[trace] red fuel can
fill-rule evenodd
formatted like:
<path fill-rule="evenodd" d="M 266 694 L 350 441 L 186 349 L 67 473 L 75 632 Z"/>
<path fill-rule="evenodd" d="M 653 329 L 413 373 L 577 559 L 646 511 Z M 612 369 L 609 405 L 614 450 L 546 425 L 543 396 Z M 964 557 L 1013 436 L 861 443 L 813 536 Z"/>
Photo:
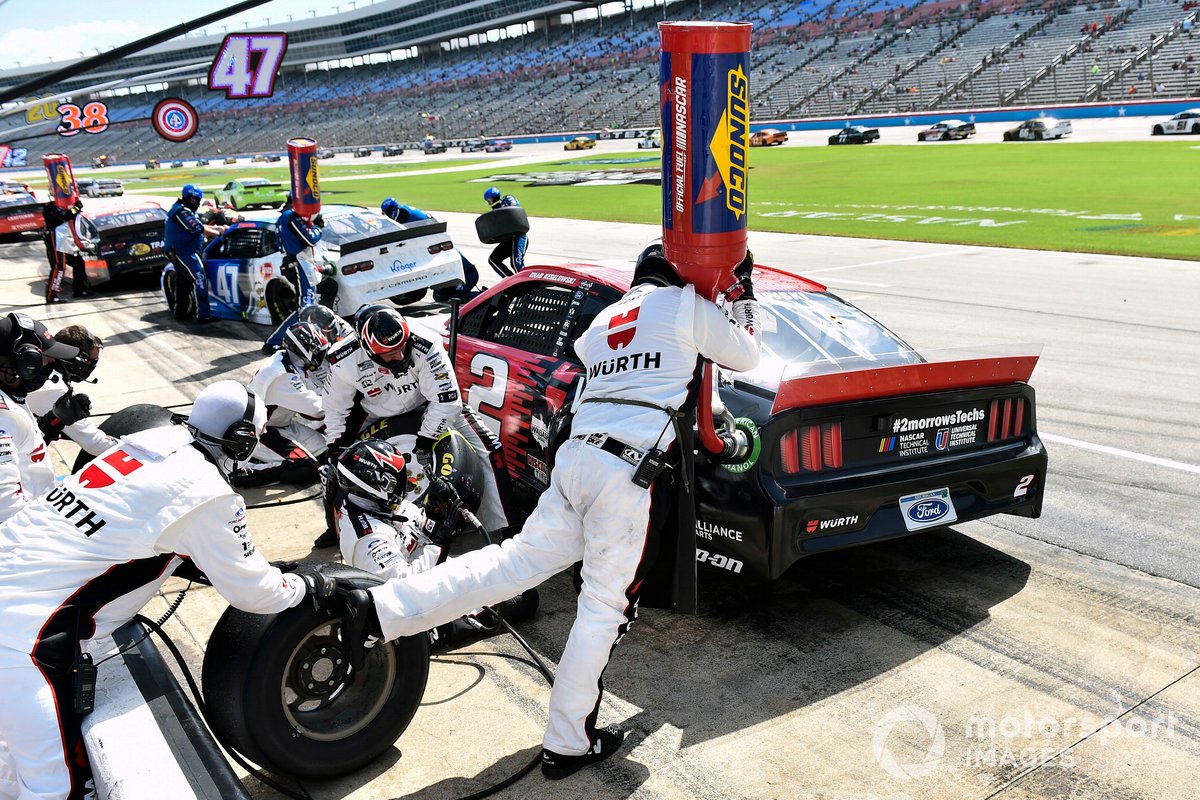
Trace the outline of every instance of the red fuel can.
<path fill-rule="evenodd" d="M 48 154 L 43 156 L 43 161 L 49 184 L 49 192 L 54 203 L 60 208 L 65 210 L 75 205 L 79 198 L 78 190 L 69 157 L 64 154 Z"/>
<path fill-rule="evenodd" d="M 731 271 L 745 256 L 747 249 L 749 121 L 749 57 L 751 25 L 745 22 L 659 22 L 661 41 L 660 91 L 662 130 L 663 249 L 665 258 L 704 296 L 712 300 L 736 283 Z"/>
<path fill-rule="evenodd" d="M 291 182 L 292 207 L 299 216 L 310 219 L 321 211 L 321 198 L 319 184 L 317 150 L 317 142 L 309 138 L 294 138 L 287 141 Z"/>

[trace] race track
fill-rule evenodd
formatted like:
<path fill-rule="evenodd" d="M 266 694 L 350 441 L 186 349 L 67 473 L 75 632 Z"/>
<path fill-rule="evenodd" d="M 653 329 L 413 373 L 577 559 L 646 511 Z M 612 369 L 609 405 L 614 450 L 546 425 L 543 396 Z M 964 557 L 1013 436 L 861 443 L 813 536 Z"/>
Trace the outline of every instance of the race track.
<path fill-rule="evenodd" d="M 777 234 L 750 235 L 757 259 L 822 281 L 920 348 L 1015 342 L 1039 343 L 1043 355 L 1031 381 L 1038 391 L 1038 425 L 1051 459 L 1044 513 L 1038 521 L 1005 516 L 806 560 L 766 592 L 748 592 L 703 572 L 701 615 L 694 619 L 645 610 L 609 666 L 601 723 L 624 722 L 633 732 L 617 758 L 555 785 L 534 774 L 496 797 L 546 799 L 820 798 L 824 800 L 959 800 L 963 798 L 1193 798 L 1200 759 L 1200 617 L 1200 465 L 1195 398 L 1200 395 L 1200 263 Z M 549 689 L 522 664 L 468 653 L 521 653 L 504 637 L 435 658 L 424 705 L 394 751 L 356 777 L 307 788 L 315 798 L 454 798 L 482 788 L 520 768 L 539 748 Z M 54 328 L 78 321 L 106 337 L 107 349 L 89 393 L 102 413 L 138 402 L 185 403 L 213 379 L 250 377 L 266 330 L 229 322 L 185 329 L 174 322 L 152 287 L 134 288 L 52 308 L 41 306 L 43 246 L 30 240 L 1 245 L 0 305 L 25 308 Z M 529 264 L 630 259 L 659 234 L 653 227 L 538 218 L 532 224 Z M 250 511 L 253 538 L 270 559 L 307 557 L 321 527 L 315 505 Z M 573 616 L 571 582 L 561 575 L 543 587 L 541 613 L 521 629 L 544 658 L 558 660 Z M 195 661 L 223 605 L 210 588 L 194 589 L 169 627 Z M 452 234 L 475 264 L 486 264 L 487 247 L 465 244 L 473 227 L 470 215 L 446 214 Z M 283 496 L 273 489 L 246 493 L 251 503 Z M 60 468 L 74 458 L 70 445 L 54 446 Z M 256 797 L 277 796 L 249 780 Z M 412 313 L 442 313 L 427 303 Z"/>

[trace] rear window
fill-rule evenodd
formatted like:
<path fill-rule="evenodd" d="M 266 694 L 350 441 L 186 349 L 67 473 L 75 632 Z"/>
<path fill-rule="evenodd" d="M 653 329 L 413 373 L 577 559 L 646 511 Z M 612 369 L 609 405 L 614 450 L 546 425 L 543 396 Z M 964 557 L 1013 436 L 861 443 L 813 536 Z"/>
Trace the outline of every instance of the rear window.
<path fill-rule="evenodd" d="M 402 226 L 389 218 L 375 211 L 364 209 L 351 214 L 340 214 L 336 216 L 326 216 L 322 237 L 325 242 L 336 246 L 348 240 L 356 240 L 368 236 L 375 236 L 403 230 Z"/>

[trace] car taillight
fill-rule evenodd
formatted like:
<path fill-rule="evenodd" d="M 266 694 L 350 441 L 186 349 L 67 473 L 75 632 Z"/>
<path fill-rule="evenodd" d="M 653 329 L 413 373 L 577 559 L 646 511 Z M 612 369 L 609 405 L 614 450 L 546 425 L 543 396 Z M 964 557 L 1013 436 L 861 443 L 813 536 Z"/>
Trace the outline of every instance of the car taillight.
<path fill-rule="evenodd" d="M 342 274 L 347 275 L 368 271 L 373 269 L 374 264 L 370 261 L 365 261 L 347 265 L 341 268 Z"/>
<path fill-rule="evenodd" d="M 447 251 L 453 248 L 453 244 L 448 241 L 435 244 L 428 247 L 427 249 L 430 254 L 435 254 L 439 252 Z"/>
<path fill-rule="evenodd" d="M 834 469 L 843 467 L 842 434 L 840 421 L 802 426 L 783 435 L 781 439 L 781 467 L 786 474 L 797 474 L 801 472 L 815 472 L 827 469 Z"/>
<path fill-rule="evenodd" d="M 1023 434 L 1025 421 L 1025 398 L 1018 397 L 1001 400 L 993 400 L 990 405 L 988 427 L 988 442 L 996 441 Z"/>

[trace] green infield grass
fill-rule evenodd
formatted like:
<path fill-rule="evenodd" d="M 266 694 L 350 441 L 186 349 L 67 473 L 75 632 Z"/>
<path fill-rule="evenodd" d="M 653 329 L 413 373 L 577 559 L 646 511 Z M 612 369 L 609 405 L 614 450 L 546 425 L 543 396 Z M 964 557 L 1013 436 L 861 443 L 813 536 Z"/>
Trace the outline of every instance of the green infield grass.
<path fill-rule="evenodd" d="M 1177 258 L 1200 260 L 1200 142 L 1190 139 L 1178 141 L 1095 143 L 1046 142 L 896 146 L 793 147 L 751 150 L 750 229 L 754 230 Z M 322 186 L 330 200 L 374 205 L 387 194 L 421 208 L 452 211 L 483 212 L 482 190 L 490 183 L 517 196 L 531 215 L 651 223 L 660 220 L 661 196 L 658 186 L 531 185 L 531 173 L 657 169 L 658 154 L 638 151 L 623 153 L 593 152 L 571 163 L 557 158 L 536 165 L 328 183 Z"/>
<path fill-rule="evenodd" d="M 241 163 L 220 168 L 198 168 L 186 161 L 184 167 L 171 169 L 166 162 L 157 170 L 100 170 L 89 172 L 79 178 L 116 178 L 123 181 L 127 191 L 162 193 L 165 189 L 174 194 L 184 183 L 194 183 L 205 189 L 219 189 L 229 181 L 241 178 L 259 177 L 282 183 L 288 182 L 288 168 L 285 161 L 272 164 L 259 164 Z M 319 169 L 322 178 L 366 177 L 390 173 L 461 166 L 482 163 L 477 159 L 459 159 L 410 162 L 359 164 L 348 163 L 340 164 L 322 161 Z"/>

